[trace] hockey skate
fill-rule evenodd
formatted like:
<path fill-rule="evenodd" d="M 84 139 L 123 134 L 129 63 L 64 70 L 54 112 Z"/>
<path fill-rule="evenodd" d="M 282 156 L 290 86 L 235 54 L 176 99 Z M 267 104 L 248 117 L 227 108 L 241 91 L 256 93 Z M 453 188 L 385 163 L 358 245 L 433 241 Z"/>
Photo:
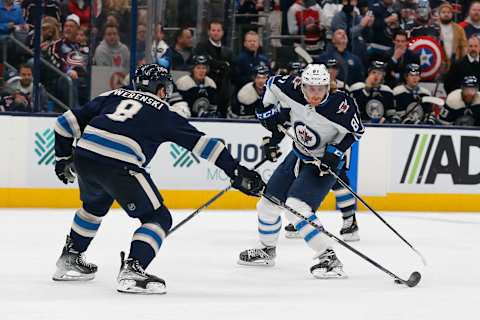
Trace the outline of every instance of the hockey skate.
<path fill-rule="evenodd" d="M 238 264 L 242 265 L 253 266 L 274 266 L 275 262 L 276 252 L 276 247 L 265 247 L 259 248 L 249 249 L 241 252 L 239 256 Z"/>
<path fill-rule="evenodd" d="M 322 279 L 327 279 L 346 278 L 347 276 L 343 270 L 343 265 L 336 255 L 333 249 L 326 249 L 318 258 L 319 262 L 311 267 L 310 271 L 315 278 Z"/>
<path fill-rule="evenodd" d="M 343 225 L 341 231 L 340 229 L 340 234 L 343 238 L 344 241 L 349 242 L 359 241 L 360 239 L 359 234 L 359 230 L 355 215 L 352 216 L 343 220 Z"/>
<path fill-rule="evenodd" d="M 302 238 L 298 231 L 295 228 L 293 224 L 289 224 L 284 228 L 285 232 L 285 237 L 288 239 L 300 239 Z"/>
<path fill-rule="evenodd" d="M 125 259 L 125 253 L 121 251 L 121 266 L 119 274 L 117 278 L 117 291 L 125 293 L 150 294 L 166 294 L 166 284 L 164 280 L 156 276 L 146 273 L 140 264 L 138 260 L 129 259 Z"/>
<path fill-rule="evenodd" d="M 87 263 L 84 259 L 83 254 L 73 249 L 73 243 L 70 237 L 71 236 L 67 236 L 66 242 L 61 254 L 59 258 L 56 263 L 57 269 L 52 279 L 58 281 L 83 281 L 90 280 L 94 279 L 97 269 L 97 265 L 91 263 Z"/>

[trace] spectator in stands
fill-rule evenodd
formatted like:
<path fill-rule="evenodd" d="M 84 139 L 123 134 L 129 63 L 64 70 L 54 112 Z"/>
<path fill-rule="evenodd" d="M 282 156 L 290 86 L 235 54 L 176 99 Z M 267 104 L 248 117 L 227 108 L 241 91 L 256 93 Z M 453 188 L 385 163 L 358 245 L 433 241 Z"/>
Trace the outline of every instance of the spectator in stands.
<path fill-rule="evenodd" d="M 43 53 L 52 43 L 60 38 L 60 25 L 58 21 L 54 18 L 50 16 L 45 16 L 42 20 L 41 44 L 41 49 Z M 34 45 L 34 41 L 35 35 L 34 30 L 31 30 L 27 39 L 27 44 L 33 49 Z"/>
<path fill-rule="evenodd" d="M 447 70 L 448 70 L 452 62 L 460 60 L 466 53 L 467 43 L 467 39 L 465 34 L 464 29 L 457 24 L 453 22 L 453 6 L 449 3 L 444 3 L 439 6 L 438 12 L 439 10 L 440 21 L 441 37 L 443 44 L 444 50 L 446 54 L 447 58 Z"/>
<path fill-rule="evenodd" d="M 299 29 L 296 17 L 298 13 L 302 12 L 305 8 L 304 4 L 304 0 L 295 0 L 293 4 L 289 7 L 287 14 L 287 20 L 288 30 L 289 34 L 294 35 L 300 34 L 299 33 Z"/>
<path fill-rule="evenodd" d="M 22 64 L 19 69 L 19 76 L 13 77 L 7 81 L 7 86 L 11 93 L 13 99 L 12 104 L 9 105 L 9 111 L 13 111 L 30 112 L 34 111 L 33 104 L 33 75 L 32 68 L 28 65 Z M 40 83 L 39 87 L 40 93 L 40 100 L 39 111 L 47 111 L 48 99 L 44 88 Z"/>
<path fill-rule="evenodd" d="M 467 55 L 452 65 L 448 73 L 445 78 L 444 85 L 446 92 L 449 93 L 456 89 L 460 88 L 461 84 L 463 80 L 466 76 L 475 76 L 480 79 L 480 38 L 474 35 L 468 39 Z"/>
<path fill-rule="evenodd" d="M 78 16 L 80 20 L 80 25 L 88 28 L 90 24 L 90 1 L 84 0 L 68 0 L 68 6 L 67 4 L 68 11 L 69 13 L 74 14 Z"/>
<path fill-rule="evenodd" d="M 98 26 L 103 26 L 109 24 L 108 19 L 108 15 L 114 15 L 117 21 L 122 23 L 117 26 L 119 30 L 120 37 L 120 41 L 129 47 L 130 45 L 131 20 L 131 16 L 129 0 L 102 0 L 102 10 L 100 15 L 97 19 L 98 23 Z M 105 17 L 107 18 L 105 23 Z"/>
<path fill-rule="evenodd" d="M 22 9 L 18 4 L 14 4 L 14 0 L 3 0 L 0 4 L 0 36 L 4 36 L 17 31 L 21 31 L 28 32 L 28 25 L 26 24 L 22 14 Z"/>
<path fill-rule="evenodd" d="M 438 15 L 434 15 L 430 7 L 428 0 L 419 0 L 417 11 L 416 19 L 414 27 L 409 31 L 409 37 L 412 38 L 424 36 L 434 37 L 439 43 L 441 39 L 440 36 L 441 31 L 439 25 L 439 23 L 435 20 L 439 20 Z"/>
<path fill-rule="evenodd" d="M 424 122 L 429 118 L 432 113 L 432 106 L 428 103 L 422 103 L 421 99 L 426 96 L 430 96 L 431 95 L 430 91 L 420 86 L 420 66 L 417 64 L 408 64 L 406 67 L 406 71 L 404 75 L 404 83 L 394 88 L 393 91 L 395 103 L 396 114 L 392 122 L 410 124 L 416 124 Z"/>
<path fill-rule="evenodd" d="M 146 42 L 147 28 L 145 24 L 139 24 L 137 27 L 136 51 L 136 56 L 137 64 L 145 64 L 146 62 Z"/>
<path fill-rule="evenodd" d="M 259 65 L 269 66 L 270 63 L 267 57 L 260 52 L 260 40 L 258 34 L 254 31 L 250 31 L 245 34 L 243 44 L 243 48 L 237 57 L 235 57 L 233 61 L 233 68 L 232 81 L 237 91 L 252 79 L 255 72 L 255 68 Z"/>
<path fill-rule="evenodd" d="M 246 84 L 236 94 L 232 103 L 231 111 L 229 117 L 233 118 L 250 119 L 256 119 L 255 110 L 263 108 L 263 103 L 262 101 L 266 82 L 270 74 L 269 68 L 263 65 L 260 65 L 255 68 L 255 76 L 253 81 Z"/>
<path fill-rule="evenodd" d="M 175 83 L 178 90 L 182 97 L 189 104 L 191 115 L 195 117 L 203 117 L 214 118 L 218 117 L 216 102 L 217 89 L 215 83 L 211 78 L 207 76 L 208 68 L 208 58 L 205 56 L 195 56 L 192 58 L 193 64 L 193 68 L 190 74 L 180 77 Z"/>
<path fill-rule="evenodd" d="M 393 47 L 392 34 L 399 26 L 399 15 L 393 11 L 393 0 L 381 0 L 371 5 L 371 10 L 374 17 L 374 23 L 373 21 L 371 36 L 369 50 L 369 55 L 372 60 L 377 59 Z"/>
<path fill-rule="evenodd" d="M 350 87 L 351 96 L 355 99 L 359 108 L 361 118 L 363 122 L 382 123 L 390 120 L 395 114 L 393 93 L 390 87 L 382 84 L 383 82 L 385 71 L 385 63 L 378 61 L 373 61 L 368 70 L 368 75 L 365 81 L 356 83 Z"/>
<path fill-rule="evenodd" d="M 408 48 L 408 37 L 406 32 L 402 30 L 398 30 L 394 36 L 394 48 L 387 51 L 381 60 L 386 62 L 386 70 L 385 83 L 391 87 L 395 87 L 401 83 L 403 78 L 403 74 L 405 70 L 406 65 L 413 63 L 416 64 L 420 64 L 420 57 Z"/>
<path fill-rule="evenodd" d="M 405 1 L 397 1 L 395 4 L 395 11 L 400 13 L 399 20 L 400 18 L 400 28 L 404 30 L 409 32 L 415 25 L 416 15 L 417 4 L 417 0 L 409 0 Z"/>
<path fill-rule="evenodd" d="M 163 24 L 157 23 L 155 27 L 155 31 L 151 49 L 152 58 L 153 62 L 154 62 L 170 70 L 172 66 L 172 50 L 164 40 L 165 34 L 163 28 Z"/>
<path fill-rule="evenodd" d="M 120 41 L 118 29 L 115 25 L 107 25 L 104 30 L 104 34 L 102 42 L 98 46 L 95 51 L 94 57 L 94 61 L 96 65 L 101 66 L 107 66 L 111 67 L 122 68 L 123 72 L 127 72 L 129 68 L 130 58 L 130 53 L 128 48 L 122 43 Z"/>
<path fill-rule="evenodd" d="M 463 79 L 461 88 L 451 92 L 447 97 L 445 106 L 440 115 L 442 119 L 448 123 L 461 126 L 480 126 L 480 93 L 478 92 L 479 86 L 478 79 L 474 76 L 468 76 Z"/>
<path fill-rule="evenodd" d="M 466 35 L 467 38 L 469 38 L 473 35 L 478 34 L 480 34 L 480 1 L 476 0 L 471 3 L 469 9 L 468 16 L 464 21 L 460 23 L 460 26 L 464 28 Z"/>
<path fill-rule="evenodd" d="M 333 32 L 338 29 L 342 29 L 346 31 L 348 38 L 348 49 L 354 54 L 360 57 L 364 65 L 368 60 L 366 49 L 366 45 L 363 38 L 363 33 L 369 29 L 373 24 L 375 17 L 370 13 L 362 17 L 357 7 L 358 1 L 356 0 L 342 0 L 343 5 L 342 10 L 333 17 L 331 25 L 331 29 Z"/>
<path fill-rule="evenodd" d="M 291 8 L 295 10 L 294 14 L 295 24 L 289 22 L 289 32 L 293 35 L 305 35 L 305 49 L 311 54 L 319 54 L 321 50 L 323 50 L 325 46 L 325 28 L 321 20 L 322 14 L 322 10 L 319 4 L 314 0 L 305 0 L 294 3 Z M 292 14 L 291 9 L 288 14 Z"/>
<path fill-rule="evenodd" d="M 172 50 L 172 69 L 176 70 L 180 70 L 187 71 L 191 69 L 191 65 L 193 42 L 193 33 L 188 27 L 184 27 L 175 33 L 175 46 Z"/>
<path fill-rule="evenodd" d="M 333 34 L 332 40 L 332 44 L 317 60 L 321 63 L 325 63 L 331 59 L 335 59 L 337 62 L 338 78 L 343 81 L 348 85 L 358 82 L 364 81 L 364 69 L 359 57 L 351 53 L 347 50 L 348 40 L 345 30 L 341 29 L 337 29 Z"/>
<path fill-rule="evenodd" d="M 47 50 L 47 56 L 54 65 L 69 76 L 72 80 L 74 84 L 74 102 L 75 106 L 82 105 L 88 101 L 87 82 L 88 78 L 87 69 L 87 61 L 85 54 L 81 50 L 79 43 L 77 41 L 77 36 L 80 26 L 80 20 L 78 16 L 72 14 L 67 17 L 63 27 L 63 34 L 61 38 L 53 43 Z M 69 91 L 64 81 L 58 81 L 58 90 L 61 94 L 65 94 Z M 66 96 L 63 96 L 63 101 L 67 101 Z"/>
<path fill-rule="evenodd" d="M 58 23 L 62 20 L 62 14 L 59 1 L 55 0 L 43 0 L 43 17 L 50 17 L 55 18 Z M 25 20 L 28 25 L 33 28 L 34 24 L 35 10 L 35 4 L 36 0 L 24 0 L 22 3 L 22 7 L 24 11 Z"/>
<path fill-rule="evenodd" d="M 337 63 L 336 59 L 329 59 L 326 63 L 326 65 L 330 75 L 330 86 L 332 93 L 336 90 L 342 90 L 348 92 L 349 90 L 348 86 L 342 81 L 337 78 L 338 71 L 337 68 Z"/>
<path fill-rule="evenodd" d="M 222 40 L 224 33 L 223 25 L 219 20 L 214 20 L 210 22 L 208 30 L 208 40 L 204 42 L 199 43 L 195 51 L 195 55 L 205 55 L 210 57 L 210 64 L 208 76 L 214 80 L 216 84 L 218 92 L 218 99 L 217 104 L 219 113 L 224 117 L 226 116 L 228 105 L 229 107 L 229 99 L 231 95 L 230 80 L 232 57 L 232 50 L 222 44 Z"/>

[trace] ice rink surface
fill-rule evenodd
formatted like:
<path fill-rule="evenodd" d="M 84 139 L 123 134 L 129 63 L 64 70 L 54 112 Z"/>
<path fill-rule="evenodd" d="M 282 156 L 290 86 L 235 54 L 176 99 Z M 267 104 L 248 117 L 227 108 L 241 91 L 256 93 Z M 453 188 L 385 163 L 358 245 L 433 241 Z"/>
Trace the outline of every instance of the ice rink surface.
<path fill-rule="evenodd" d="M 366 320 L 477 319 L 480 302 L 480 214 L 383 213 L 384 217 L 427 258 L 428 266 L 422 267 L 420 259 L 373 215 L 362 213 L 358 215 L 361 239 L 354 246 L 405 279 L 414 270 L 420 271 L 424 279 L 413 289 L 397 285 L 386 275 L 345 249 L 338 247 L 337 252 L 350 278 L 343 280 L 316 280 L 309 274 L 312 253 L 302 240 L 286 240 L 282 233 L 277 253 L 276 266 L 271 268 L 248 267 L 236 265 L 237 253 L 256 244 L 256 214 L 252 211 L 209 211 L 203 212 L 181 228 L 168 239 L 148 271 L 165 279 L 168 291 L 167 295 L 151 296 L 119 294 L 115 290 L 115 282 L 120 262 L 119 251 L 128 250 L 131 235 L 139 223 L 119 211 L 112 211 L 104 220 L 97 236 L 87 254 L 87 259 L 99 265 L 96 279 L 86 283 L 53 282 L 51 278 L 73 216 L 73 210 L 1 209 L 0 214 L 0 273 L 3 279 L 0 286 L 0 320 L 20 319 L 24 320 L 127 319 L 196 319 L 273 319 Z M 340 213 L 320 212 L 320 218 L 328 230 L 337 234 L 341 224 Z M 175 223 L 192 211 L 174 211 Z"/>

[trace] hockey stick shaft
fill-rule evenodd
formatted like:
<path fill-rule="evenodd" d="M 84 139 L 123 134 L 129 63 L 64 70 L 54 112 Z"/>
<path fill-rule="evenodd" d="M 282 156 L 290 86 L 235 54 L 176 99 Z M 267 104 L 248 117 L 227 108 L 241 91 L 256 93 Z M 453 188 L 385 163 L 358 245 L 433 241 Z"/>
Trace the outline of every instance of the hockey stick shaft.
<path fill-rule="evenodd" d="M 305 221 L 313 227 L 326 235 L 341 245 L 351 251 L 377 268 L 390 276 L 396 280 L 410 287 L 414 286 L 419 282 L 412 283 L 416 281 L 410 281 L 411 277 L 407 281 L 401 278 L 366 255 L 356 249 L 326 230 L 326 229 L 312 221 L 294 209 L 288 206 L 284 203 L 272 196 L 265 194 L 261 195 L 267 199 L 271 202 L 285 209 L 294 215 Z"/>
<path fill-rule="evenodd" d="M 378 213 L 361 197 L 346 183 L 334 172 L 330 168 L 327 172 L 337 179 L 338 182 L 345 188 L 359 201 L 366 207 L 378 218 L 392 231 L 405 243 L 421 258 L 423 264 L 426 265 L 426 260 L 422 254 L 415 248 L 401 235 Z M 321 161 L 316 157 L 312 153 L 295 137 L 282 126 L 280 124 L 278 127 L 280 131 L 281 131 L 295 142 L 295 144 L 317 161 Z"/>
<path fill-rule="evenodd" d="M 210 206 L 210 205 L 232 188 L 231 184 L 229 186 L 219 192 L 200 207 L 181 221 L 176 225 L 168 232 L 168 236 L 178 229 L 180 227 L 186 223 L 201 212 L 203 210 Z M 256 170 L 257 169 L 267 161 L 267 158 L 264 158 L 254 166 L 252 170 Z"/>

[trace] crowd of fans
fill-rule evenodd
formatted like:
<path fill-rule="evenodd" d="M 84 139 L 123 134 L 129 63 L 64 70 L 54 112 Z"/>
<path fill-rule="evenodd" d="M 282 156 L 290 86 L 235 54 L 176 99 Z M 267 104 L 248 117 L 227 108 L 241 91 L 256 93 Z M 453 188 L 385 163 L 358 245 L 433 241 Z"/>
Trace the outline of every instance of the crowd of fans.
<path fill-rule="evenodd" d="M 195 44 L 195 35 L 192 26 L 183 27 L 176 31 L 171 41 L 167 41 L 163 25 L 154 26 L 151 51 L 146 52 L 147 19 L 139 19 L 136 37 L 136 55 L 138 64 L 151 60 L 180 74 L 175 80 L 176 90 L 170 101 L 173 109 L 187 117 L 255 118 L 255 110 L 260 104 L 266 81 L 272 75 L 299 74 L 304 65 L 302 58 L 294 53 L 294 48 L 301 45 L 316 63 L 325 63 L 331 74 L 333 88 L 347 91 L 357 102 L 364 122 L 383 123 L 480 125 L 480 95 L 478 91 L 480 75 L 480 1 L 390 0 L 271 0 L 236 0 L 236 25 L 242 41 L 238 54 L 225 44 L 225 22 L 218 20 L 209 21 L 206 39 Z M 73 0 L 63 1 L 45 0 L 41 47 L 43 56 L 68 75 L 74 83 L 75 105 L 81 105 L 88 96 L 89 58 L 94 65 L 115 67 L 128 71 L 130 56 L 130 9 L 128 0 L 105 0 L 93 11 L 89 6 L 90 1 Z M 16 1 L 3 0 L 0 9 L 0 36 L 12 34 L 33 47 L 33 0 Z M 31 67 L 23 62 L 16 77 L 5 81 L 0 110 L 31 110 Z M 427 39 L 437 47 L 438 55 L 433 57 L 428 51 L 413 49 L 415 42 Z M 267 25 L 271 35 L 282 33 L 286 38 L 271 38 L 260 30 Z M 58 93 L 66 92 L 64 80 L 55 84 Z M 446 94 L 442 99 L 435 99 L 442 85 Z M 89 53 L 89 41 L 95 41 L 94 52 Z M 48 103 L 42 98 L 41 110 L 48 110 Z M 434 84 L 431 91 L 424 84 L 425 80 Z M 95 12 L 95 24 L 91 23 L 90 12 Z M 438 69 L 433 67 L 438 59 Z"/>

